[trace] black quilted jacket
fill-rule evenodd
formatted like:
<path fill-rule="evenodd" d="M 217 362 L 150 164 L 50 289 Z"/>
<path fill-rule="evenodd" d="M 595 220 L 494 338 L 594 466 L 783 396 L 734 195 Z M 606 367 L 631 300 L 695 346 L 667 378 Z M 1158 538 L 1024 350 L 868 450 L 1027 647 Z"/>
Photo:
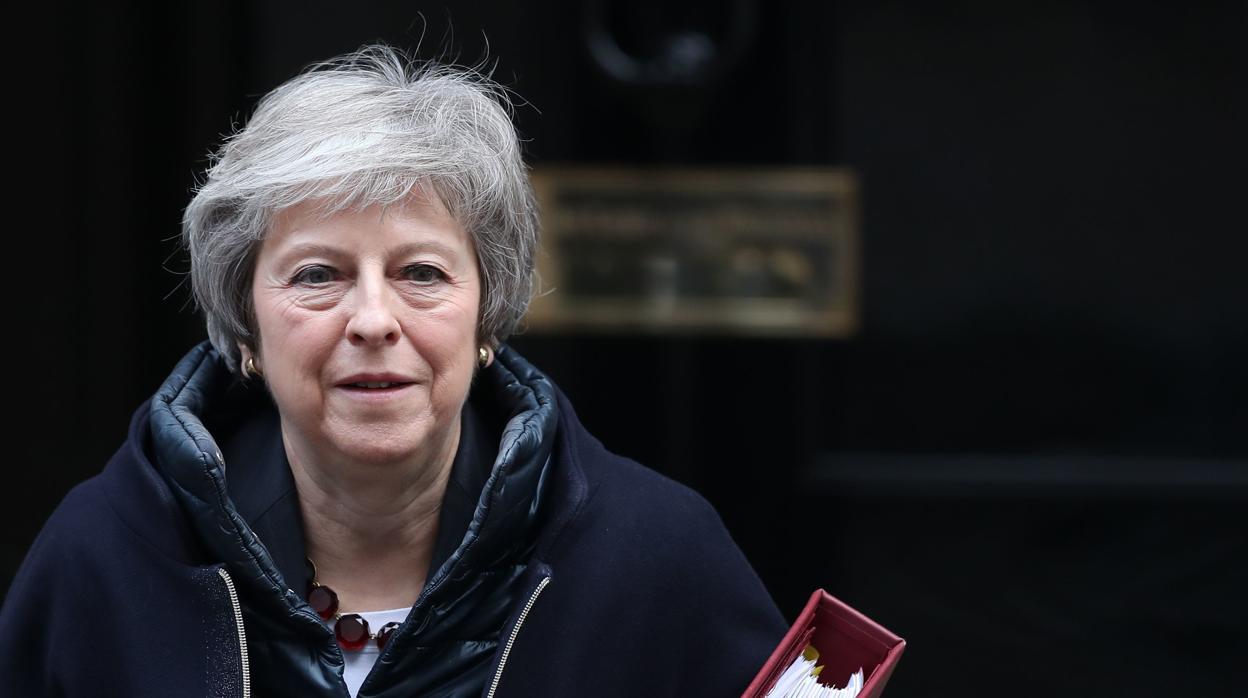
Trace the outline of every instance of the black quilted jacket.
<path fill-rule="evenodd" d="M 787 629 L 774 604 L 711 507 L 694 492 L 606 449 L 582 428 L 566 398 L 533 366 L 505 346 L 474 383 L 428 582 L 407 620 L 391 640 L 360 692 L 360 696 L 734 696 L 740 694 Z M 51 518 L 30 552 L 0 611 L 0 683 L 6 696 L 345 696 L 341 651 L 302 597 L 307 582 L 297 504 L 268 397 L 238 384 L 206 342 L 188 354 L 153 398 L 136 412 L 127 440 L 102 473 L 74 489 Z"/>

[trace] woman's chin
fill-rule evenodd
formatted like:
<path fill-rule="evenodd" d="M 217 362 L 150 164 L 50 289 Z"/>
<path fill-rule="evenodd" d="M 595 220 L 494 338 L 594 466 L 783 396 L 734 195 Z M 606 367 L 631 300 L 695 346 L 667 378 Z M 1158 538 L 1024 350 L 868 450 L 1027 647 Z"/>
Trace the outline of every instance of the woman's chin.
<path fill-rule="evenodd" d="M 341 420 L 323 420 L 316 428 L 301 432 L 307 436 L 301 439 L 299 430 L 292 430 L 296 445 L 294 449 L 311 462 L 320 461 L 326 465 L 337 462 L 349 467 L 418 470 L 443 467 L 447 458 L 453 457 L 458 438 L 458 420 L 448 420 L 448 425 L 422 414 L 416 414 L 382 421 L 368 422 Z"/>
<path fill-rule="evenodd" d="M 358 464 L 362 466 L 387 467 L 414 462 L 420 450 L 415 444 L 381 439 L 375 440 L 350 440 L 336 444 L 338 452 L 344 461 Z"/>
<path fill-rule="evenodd" d="M 419 429 L 419 423 L 408 422 L 401 425 L 373 425 L 363 428 L 355 428 L 328 435 L 333 450 L 337 451 L 340 459 L 349 463 L 356 463 L 363 467 L 392 467 L 396 466 L 425 467 L 442 460 L 436 455 L 442 451 L 443 439 L 439 439 L 425 429 Z"/>

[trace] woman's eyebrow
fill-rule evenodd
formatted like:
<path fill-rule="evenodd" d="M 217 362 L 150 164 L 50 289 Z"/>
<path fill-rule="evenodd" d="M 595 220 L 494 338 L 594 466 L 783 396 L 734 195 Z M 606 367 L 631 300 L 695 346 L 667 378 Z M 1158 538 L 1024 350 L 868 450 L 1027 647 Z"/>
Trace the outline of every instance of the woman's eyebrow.
<path fill-rule="evenodd" d="M 416 242 L 406 243 L 395 248 L 391 252 L 392 256 L 399 257 L 422 253 L 433 253 L 441 256 L 450 261 L 457 260 L 462 256 L 462 252 L 451 246 L 437 240 L 427 240 Z"/>
<path fill-rule="evenodd" d="M 280 262 L 286 262 L 292 259 L 313 256 L 318 256 L 334 258 L 345 256 L 346 252 L 342 249 L 334 246 L 321 243 L 304 242 L 295 244 L 284 251 L 279 256 Z"/>
<path fill-rule="evenodd" d="M 277 253 L 271 267 L 276 270 L 285 270 L 310 257 L 317 257 L 330 260 L 339 260 L 346 256 L 345 250 L 328 244 L 309 242 L 295 244 Z"/>

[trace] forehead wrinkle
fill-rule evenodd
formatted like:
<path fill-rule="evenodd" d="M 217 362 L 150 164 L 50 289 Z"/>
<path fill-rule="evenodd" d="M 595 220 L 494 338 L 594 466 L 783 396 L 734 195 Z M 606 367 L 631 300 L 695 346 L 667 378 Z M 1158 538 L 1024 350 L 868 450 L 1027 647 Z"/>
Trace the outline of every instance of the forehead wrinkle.
<path fill-rule="evenodd" d="M 424 253 L 436 253 L 449 261 L 460 261 L 475 266 L 477 262 L 473 238 L 448 211 L 440 199 L 415 190 L 402 200 L 388 204 L 375 204 L 353 209 L 333 210 L 325 200 L 307 201 L 278 211 L 265 244 L 276 246 L 278 264 L 288 264 L 290 260 L 315 255 L 338 259 L 351 257 L 355 254 L 351 244 L 336 244 L 333 238 L 356 234 L 342 217 L 360 216 L 373 217 L 381 235 L 387 236 L 394 232 L 391 221 L 407 229 L 406 239 L 381 250 L 386 259 Z M 454 240 L 442 240 L 448 236 Z"/>

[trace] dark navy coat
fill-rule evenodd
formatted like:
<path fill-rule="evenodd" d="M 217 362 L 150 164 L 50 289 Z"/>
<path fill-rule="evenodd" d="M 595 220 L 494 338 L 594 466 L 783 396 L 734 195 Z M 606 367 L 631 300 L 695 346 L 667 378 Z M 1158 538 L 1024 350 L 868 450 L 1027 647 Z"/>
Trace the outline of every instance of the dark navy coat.
<path fill-rule="evenodd" d="M 735 696 L 740 694 L 787 629 L 772 600 L 709 504 L 694 492 L 606 449 L 583 429 L 566 398 L 536 369 L 504 346 L 493 365 L 478 374 L 469 401 L 480 413 L 465 432 L 487 434 L 484 447 L 461 442 L 461 452 L 487 453 L 486 468 L 476 479 L 458 456 L 441 523 L 454 535 L 441 537 L 424 593 L 361 689 L 361 696 L 463 695 L 524 696 Z M 70 491 L 34 543 L 0 611 L 0 694 L 7 696 L 345 696 L 341 652 L 303 599 L 302 538 L 288 468 L 255 466 L 245 478 L 241 462 L 285 463 L 271 420 L 225 368 L 219 355 L 205 343 L 186 356 L 157 394 L 135 413 L 127 440 L 102 473 Z M 466 507 L 451 501 L 453 492 L 473 494 Z"/>

